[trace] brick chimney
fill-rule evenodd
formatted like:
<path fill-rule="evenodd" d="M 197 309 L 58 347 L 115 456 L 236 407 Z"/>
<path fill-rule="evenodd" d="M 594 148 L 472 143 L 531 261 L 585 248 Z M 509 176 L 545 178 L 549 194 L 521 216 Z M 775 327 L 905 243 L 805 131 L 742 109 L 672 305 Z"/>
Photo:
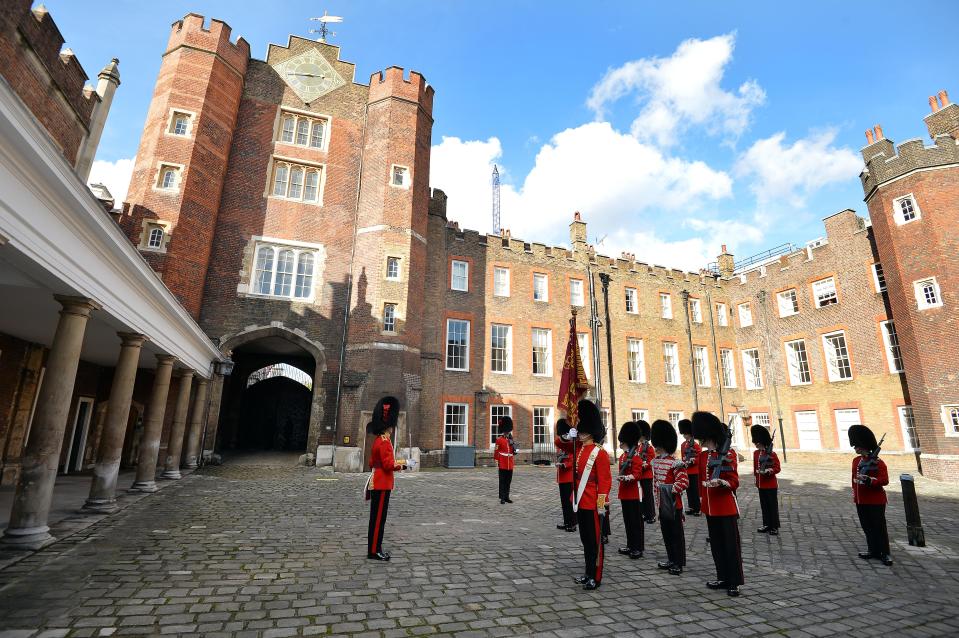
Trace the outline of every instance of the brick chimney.
<path fill-rule="evenodd" d="M 720 276 L 724 278 L 727 278 L 732 276 L 735 270 L 734 256 L 727 251 L 727 246 L 723 244 L 721 253 L 717 258 L 717 263 Z"/>
<path fill-rule="evenodd" d="M 939 135 L 946 134 L 951 136 L 955 139 L 959 139 L 959 105 L 950 102 L 946 90 L 940 90 L 937 95 L 929 97 L 929 104 L 932 112 L 924 118 L 931 138 L 935 139 Z"/>
<path fill-rule="evenodd" d="M 587 225 L 582 219 L 580 212 L 576 211 L 574 214 L 574 219 L 570 224 L 570 241 L 575 255 L 576 254 L 586 255 L 588 251 L 587 230 Z"/>

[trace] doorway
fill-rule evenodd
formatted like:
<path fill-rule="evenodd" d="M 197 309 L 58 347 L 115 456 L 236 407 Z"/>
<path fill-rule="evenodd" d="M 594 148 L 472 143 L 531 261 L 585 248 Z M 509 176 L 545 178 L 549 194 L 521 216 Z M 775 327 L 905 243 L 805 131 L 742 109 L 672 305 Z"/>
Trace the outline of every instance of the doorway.
<path fill-rule="evenodd" d="M 93 411 L 94 399 L 90 397 L 79 397 L 75 412 L 66 456 L 62 466 L 62 473 L 67 474 L 73 471 L 83 471 L 84 454 L 89 426 Z"/>

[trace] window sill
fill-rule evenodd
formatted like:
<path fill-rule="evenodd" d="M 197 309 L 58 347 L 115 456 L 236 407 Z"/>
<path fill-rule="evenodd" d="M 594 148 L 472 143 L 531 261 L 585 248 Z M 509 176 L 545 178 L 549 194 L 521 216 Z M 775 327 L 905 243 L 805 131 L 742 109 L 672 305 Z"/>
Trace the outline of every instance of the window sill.
<path fill-rule="evenodd" d="M 547 374 L 541 374 L 533 373 L 532 375 L 533 377 L 542 378 L 549 378 L 553 377 L 551 373 Z"/>
<path fill-rule="evenodd" d="M 536 303 L 545 303 L 543 304 L 549 303 L 548 300 L 543 300 L 533 299 L 533 302 Z"/>
<path fill-rule="evenodd" d="M 939 304 L 922 306 L 917 306 L 917 311 L 931 310 L 933 309 L 942 308 L 944 304 L 940 303 Z"/>
<path fill-rule="evenodd" d="M 256 293 L 246 292 L 244 293 L 239 293 L 238 296 L 258 299 L 289 302 L 294 303 L 306 303 L 311 304 L 315 302 L 315 297 L 302 298 L 296 297 L 276 295 L 258 294 Z"/>
<path fill-rule="evenodd" d="M 458 369 L 448 368 L 449 367 L 445 368 L 445 371 L 454 372 L 463 372 L 468 373 L 470 369 Z"/>
<path fill-rule="evenodd" d="M 504 375 L 512 375 L 512 371 L 499 371 L 491 370 L 491 374 Z"/>
<path fill-rule="evenodd" d="M 160 254 L 166 254 L 166 249 L 162 247 L 144 247 L 140 246 L 138 249 L 139 251 Z"/>
<path fill-rule="evenodd" d="M 271 195 L 267 195 L 267 199 L 285 202 L 309 205 L 311 206 L 322 207 L 323 205 L 322 200 L 314 201 L 284 197 L 270 194 Z"/>
<path fill-rule="evenodd" d="M 797 316 L 801 313 L 797 312 L 791 312 L 793 313 L 783 314 L 779 315 L 780 318 L 785 318 L 795 316 Z"/>
<path fill-rule="evenodd" d="M 849 383 L 854 381 L 855 379 L 853 376 L 852 378 L 844 379 L 829 379 L 829 383 Z"/>
<path fill-rule="evenodd" d="M 450 288 L 449 291 L 452 292 L 468 293 L 470 291 L 467 289 L 460 289 Z"/>

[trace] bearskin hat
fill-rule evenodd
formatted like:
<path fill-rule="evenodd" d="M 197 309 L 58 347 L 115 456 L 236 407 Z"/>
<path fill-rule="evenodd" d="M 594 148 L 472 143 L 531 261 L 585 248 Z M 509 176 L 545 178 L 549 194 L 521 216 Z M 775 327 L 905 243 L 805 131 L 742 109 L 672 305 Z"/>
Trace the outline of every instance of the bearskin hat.
<path fill-rule="evenodd" d="M 400 405 L 398 399 L 392 396 L 387 396 L 379 400 L 373 412 L 371 424 L 370 428 L 373 434 L 378 435 L 383 434 L 387 429 L 396 427 L 398 421 Z"/>
<path fill-rule="evenodd" d="M 772 443 L 772 439 L 771 434 L 765 426 L 756 424 L 751 427 L 751 436 L 753 444 L 760 444 L 768 448 Z"/>
<path fill-rule="evenodd" d="M 871 429 L 864 425 L 858 424 L 849 426 L 848 435 L 851 447 L 859 447 L 871 451 L 878 447 L 877 439 Z"/>
<path fill-rule="evenodd" d="M 498 423 L 499 427 L 500 434 L 505 434 L 513 431 L 514 427 L 512 418 L 509 416 L 504 416 L 500 418 Z"/>
<path fill-rule="evenodd" d="M 556 431 L 556 435 L 561 437 L 566 436 L 569 432 L 571 428 L 568 422 L 565 418 L 560 418 L 556 423 L 555 429 Z"/>
<path fill-rule="evenodd" d="M 648 442 L 650 440 L 651 432 L 651 428 L 649 423 L 644 420 L 638 420 L 636 424 L 639 430 L 639 434 L 641 438 L 645 438 Z"/>
<path fill-rule="evenodd" d="M 698 411 L 693 414 L 691 418 L 693 437 L 701 441 L 709 440 L 718 444 L 725 440 L 726 433 L 725 426 L 721 420 L 712 413 L 704 411 Z"/>
<path fill-rule="evenodd" d="M 688 419 L 681 419 L 678 423 L 678 429 L 680 434 L 687 434 L 692 435 L 692 422 Z"/>
<path fill-rule="evenodd" d="M 651 442 L 654 448 L 660 448 L 669 454 L 673 454 L 677 447 L 678 438 L 677 433 L 671 423 L 665 420 L 660 419 L 653 422 L 651 429 Z"/>
<path fill-rule="evenodd" d="M 583 399 L 578 402 L 578 414 L 579 418 L 578 431 L 590 434 L 597 444 L 601 443 L 605 437 L 605 430 L 600 412 L 597 406 L 591 401 Z"/>
<path fill-rule="evenodd" d="M 638 443 L 640 436 L 639 426 L 634 422 L 630 421 L 623 424 L 620 429 L 618 435 L 618 440 L 626 446 L 629 447 L 634 447 Z"/>

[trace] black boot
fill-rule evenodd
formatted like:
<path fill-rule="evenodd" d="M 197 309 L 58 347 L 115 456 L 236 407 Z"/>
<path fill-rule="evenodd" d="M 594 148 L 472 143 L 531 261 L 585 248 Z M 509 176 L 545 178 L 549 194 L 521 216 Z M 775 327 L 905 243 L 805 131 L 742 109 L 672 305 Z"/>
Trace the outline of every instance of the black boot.
<path fill-rule="evenodd" d="M 711 589 L 720 589 L 725 587 L 726 585 L 725 581 L 717 580 L 713 581 L 707 581 L 706 586 Z"/>
<path fill-rule="evenodd" d="M 628 547 L 621 547 L 618 549 L 618 553 L 622 555 L 628 555 L 630 554 L 632 550 Z"/>
<path fill-rule="evenodd" d="M 389 561 L 391 556 L 382 552 L 378 552 L 376 553 L 368 553 L 367 559 L 383 561 Z"/>
<path fill-rule="evenodd" d="M 599 587 L 600 583 L 595 580 L 591 578 L 584 583 L 583 588 L 585 590 L 594 590 Z"/>
<path fill-rule="evenodd" d="M 591 580 L 589 577 L 584 575 L 585 576 L 574 577 L 573 579 L 576 584 L 578 584 L 582 585 L 586 583 L 590 580 Z"/>

